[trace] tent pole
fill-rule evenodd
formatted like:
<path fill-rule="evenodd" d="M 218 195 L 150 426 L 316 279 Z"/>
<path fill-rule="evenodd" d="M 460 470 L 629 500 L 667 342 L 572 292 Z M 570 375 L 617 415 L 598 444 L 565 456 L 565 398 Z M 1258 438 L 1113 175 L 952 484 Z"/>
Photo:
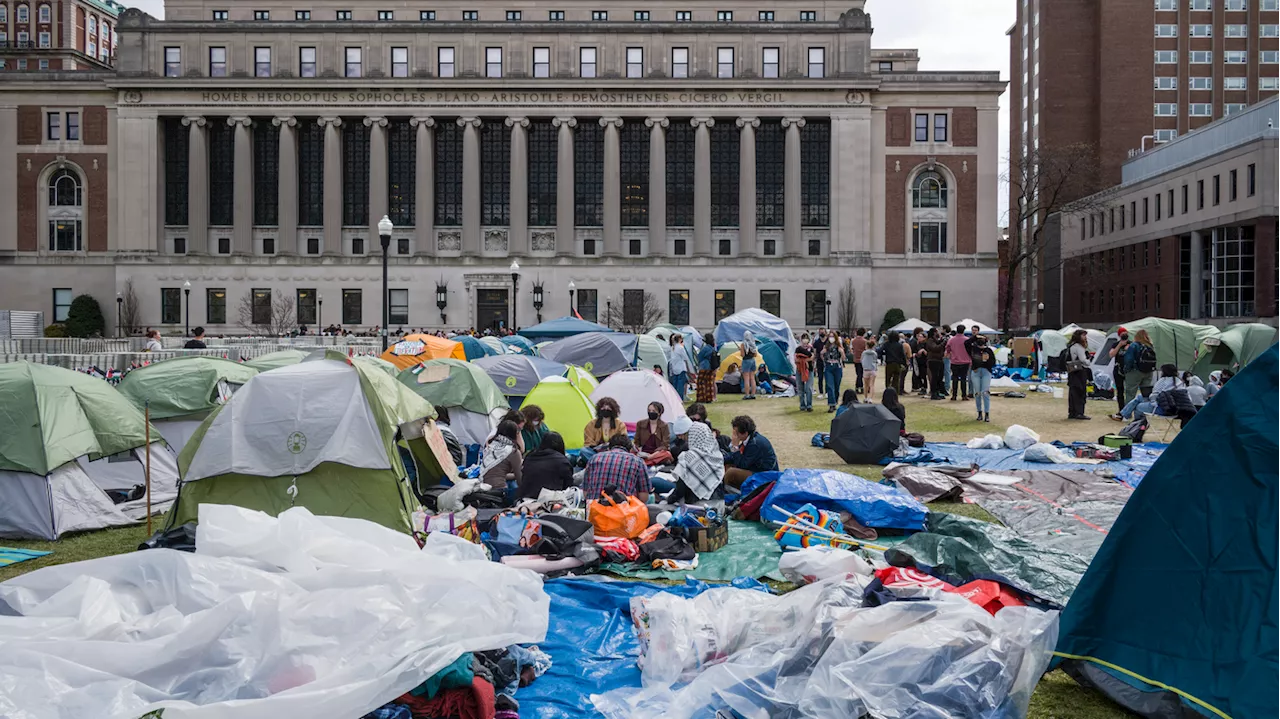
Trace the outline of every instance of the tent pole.
<path fill-rule="evenodd" d="M 149 539 L 153 532 L 153 523 L 151 507 L 151 471 L 150 424 L 149 399 L 144 402 L 144 414 L 145 418 L 144 431 L 146 436 L 145 455 L 145 474 L 146 496 L 147 528 L 147 535 Z"/>

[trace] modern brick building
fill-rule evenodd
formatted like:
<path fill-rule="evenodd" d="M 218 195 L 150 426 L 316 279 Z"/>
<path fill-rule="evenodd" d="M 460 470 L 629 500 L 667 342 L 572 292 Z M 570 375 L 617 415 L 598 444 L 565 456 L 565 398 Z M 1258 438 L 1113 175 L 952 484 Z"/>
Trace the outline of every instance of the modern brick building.
<path fill-rule="evenodd" d="M 1121 182 L 1122 167 L 1132 154 L 1148 150 L 1276 94 L 1280 69 L 1280 0 L 1017 0 L 1017 21 L 1010 29 L 1010 176 L 1017 176 L 1018 159 L 1045 148 L 1087 143 L 1096 146 L 1100 163 L 1100 188 Z M 1072 307 L 1058 307 L 1056 298 L 1061 294 L 1060 273 L 1042 258 L 1017 279 L 1018 297 L 1022 305 L 1024 324 L 1037 322 L 1032 311 L 1041 300 L 1045 303 L 1044 322 L 1057 325 L 1074 320 Z M 1010 233 L 1031 233 L 1038 218 L 1024 223 L 1011 222 Z M 1011 190 L 1010 207 L 1017 207 L 1017 190 Z"/>
<path fill-rule="evenodd" d="M 413 3 L 174 0 L 161 21 L 132 9 L 121 14 L 115 73 L 0 76 L 0 307 L 60 313 L 72 295 L 87 291 L 107 306 L 131 280 L 147 325 L 181 329 L 184 315 L 214 331 L 236 330 L 241 302 L 251 301 L 255 318 L 282 297 L 292 301 L 301 320 L 368 327 L 380 323 L 381 252 L 377 224 L 385 213 L 394 223 L 389 252 L 392 326 L 437 327 L 520 325 L 568 313 L 571 285 L 579 313 L 602 319 L 610 302 L 631 316 L 649 293 L 671 323 L 709 327 L 732 311 L 758 305 L 799 326 L 821 326 L 847 281 L 856 289 L 857 322 L 875 325 L 889 308 L 937 321 L 993 317 L 997 285 L 998 100 L 1006 85 L 996 72 L 921 72 L 916 50 L 872 48 L 872 21 L 861 0 L 834 6 L 795 0 L 736 5 L 708 1 L 643 3 L 633 8 L 576 0 L 542 9 L 493 1 Z M 60 132 L 72 119 L 79 123 L 74 139 Z"/>
<path fill-rule="evenodd" d="M 102 71 L 112 66 L 117 40 L 116 19 L 125 6 L 114 0 L 0 0 L 0 73 L 79 70 Z"/>
<path fill-rule="evenodd" d="M 1070 210 L 1049 218 L 1052 244 L 1061 248 L 1064 265 L 1061 295 L 1054 301 L 1065 309 L 1065 317 L 1082 324 L 1107 325 L 1149 315 L 1223 324 L 1250 318 L 1277 317 L 1277 219 L 1278 213 L 1277 159 L 1280 148 L 1276 97 L 1270 99 L 1135 156 L 1123 165 L 1121 184 L 1079 202 L 1088 211 Z"/>

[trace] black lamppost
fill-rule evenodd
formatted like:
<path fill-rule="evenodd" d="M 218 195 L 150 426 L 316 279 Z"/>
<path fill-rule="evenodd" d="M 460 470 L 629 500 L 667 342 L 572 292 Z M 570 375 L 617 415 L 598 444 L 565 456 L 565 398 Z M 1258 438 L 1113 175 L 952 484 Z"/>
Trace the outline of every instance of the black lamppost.
<path fill-rule="evenodd" d="M 117 338 L 123 337 L 123 333 L 121 325 L 122 319 L 122 306 L 123 300 L 121 292 L 118 291 L 116 296 L 117 312 L 117 321 L 116 325 L 117 333 Z"/>
<path fill-rule="evenodd" d="M 831 300 L 827 299 L 825 302 L 825 323 L 828 328 L 831 326 L 830 321 L 830 314 Z"/>
<path fill-rule="evenodd" d="M 323 298 L 321 294 L 317 294 L 317 303 L 318 305 L 316 323 L 317 333 L 323 338 L 324 328 L 322 321 L 323 313 Z"/>
<path fill-rule="evenodd" d="M 606 316 L 606 326 L 612 330 L 612 319 L 613 319 L 611 307 L 612 303 L 611 300 L 607 300 L 606 305 L 607 305 Z"/>
<path fill-rule="evenodd" d="M 189 318 L 190 310 L 189 297 L 191 289 L 191 285 L 189 281 L 184 281 L 183 287 L 185 299 L 185 309 L 184 332 L 184 336 L 189 336 Z"/>
<path fill-rule="evenodd" d="M 518 325 L 517 320 L 518 291 L 519 269 L 520 269 L 517 261 L 513 260 L 510 266 L 510 271 L 513 285 L 512 290 L 512 299 L 511 303 L 512 311 L 512 319 L 508 329 L 513 332 Z"/>
<path fill-rule="evenodd" d="M 569 297 L 570 301 L 570 308 L 569 316 L 576 316 L 575 293 L 576 287 L 573 281 L 571 280 L 568 286 Z"/>
<path fill-rule="evenodd" d="M 381 335 L 383 353 L 387 350 L 388 343 L 389 305 L 388 276 L 388 258 L 391 235 L 394 226 L 386 214 L 377 224 L 380 237 L 382 252 L 382 290 L 381 294 L 382 304 L 382 322 Z"/>
<path fill-rule="evenodd" d="M 447 306 L 447 285 L 443 284 L 437 284 L 436 289 L 436 303 L 440 313 L 442 327 L 446 322 L 446 315 L 445 311 Z"/>
<path fill-rule="evenodd" d="M 1038 326 L 1043 327 L 1044 325 L 1044 314 L 1045 306 L 1043 302 L 1039 302 L 1037 305 L 1038 319 Z"/>
<path fill-rule="evenodd" d="M 537 322 L 542 323 L 542 317 L 541 313 L 544 305 L 544 293 L 543 284 L 540 282 L 533 286 L 533 303 L 537 316 Z"/>

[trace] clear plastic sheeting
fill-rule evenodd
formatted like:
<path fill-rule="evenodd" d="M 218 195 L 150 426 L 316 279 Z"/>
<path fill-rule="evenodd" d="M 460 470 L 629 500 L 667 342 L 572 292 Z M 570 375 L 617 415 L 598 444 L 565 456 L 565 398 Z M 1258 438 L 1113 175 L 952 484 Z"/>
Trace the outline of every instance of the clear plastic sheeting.
<path fill-rule="evenodd" d="M 994 617 L 964 598 L 952 596 L 863 608 L 863 594 L 868 578 L 848 575 L 832 577 L 779 597 L 728 588 L 711 590 L 691 599 L 665 593 L 632 600 L 632 613 L 641 636 L 643 689 L 624 688 L 591 697 L 597 709 L 611 719 L 686 718 L 710 716 L 713 711 L 728 708 L 745 718 L 814 717 L 942 718 L 964 716 L 1025 716 L 1034 686 L 1049 663 L 1057 635 L 1057 612 L 1023 607 L 1004 608 Z"/>
<path fill-rule="evenodd" d="M 464 653 L 544 640 L 550 603 L 536 574 L 484 561 L 459 561 L 456 550 L 419 551 L 411 537 L 367 521 L 314 515 L 299 507 L 275 517 L 235 507 L 201 505 L 197 553 L 153 550 L 40 569 L 0 585 L 0 715 L 9 719 L 84 717 L 132 719 L 162 708 L 166 719 L 352 719 L 412 689 Z"/>

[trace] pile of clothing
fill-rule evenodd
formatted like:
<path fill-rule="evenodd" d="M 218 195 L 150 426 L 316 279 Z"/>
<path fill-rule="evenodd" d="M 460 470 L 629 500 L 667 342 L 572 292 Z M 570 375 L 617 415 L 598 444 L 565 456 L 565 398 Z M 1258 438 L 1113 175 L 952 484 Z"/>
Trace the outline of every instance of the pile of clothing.
<path fill-rule="evenodd" d="M 695 542 L 699 532 L 708 528 L 725 528 L 724 520 L 715 508 L 709 507 L 681 505 L 673 511 L 663 511 L 657 514 L 649 525 L 635 537 L 612 537 L 596 536 L 595 542 L 602 552 L 603 561 L 613 563 L 635 563 L 644 567 L 669 571 L 691 571 L 697 568 L 699 563 Z"/>
<path fill-rule="evenodd" d="M 407 693 L 366 715 L 365 719 L 519 719 L 519 705 L 515 698 L 517 690 L 532 683 L 550 669 L 553 660 L 536 646 L 512 645 L 504 649 L 462 654 L 450 664 Z"/>

